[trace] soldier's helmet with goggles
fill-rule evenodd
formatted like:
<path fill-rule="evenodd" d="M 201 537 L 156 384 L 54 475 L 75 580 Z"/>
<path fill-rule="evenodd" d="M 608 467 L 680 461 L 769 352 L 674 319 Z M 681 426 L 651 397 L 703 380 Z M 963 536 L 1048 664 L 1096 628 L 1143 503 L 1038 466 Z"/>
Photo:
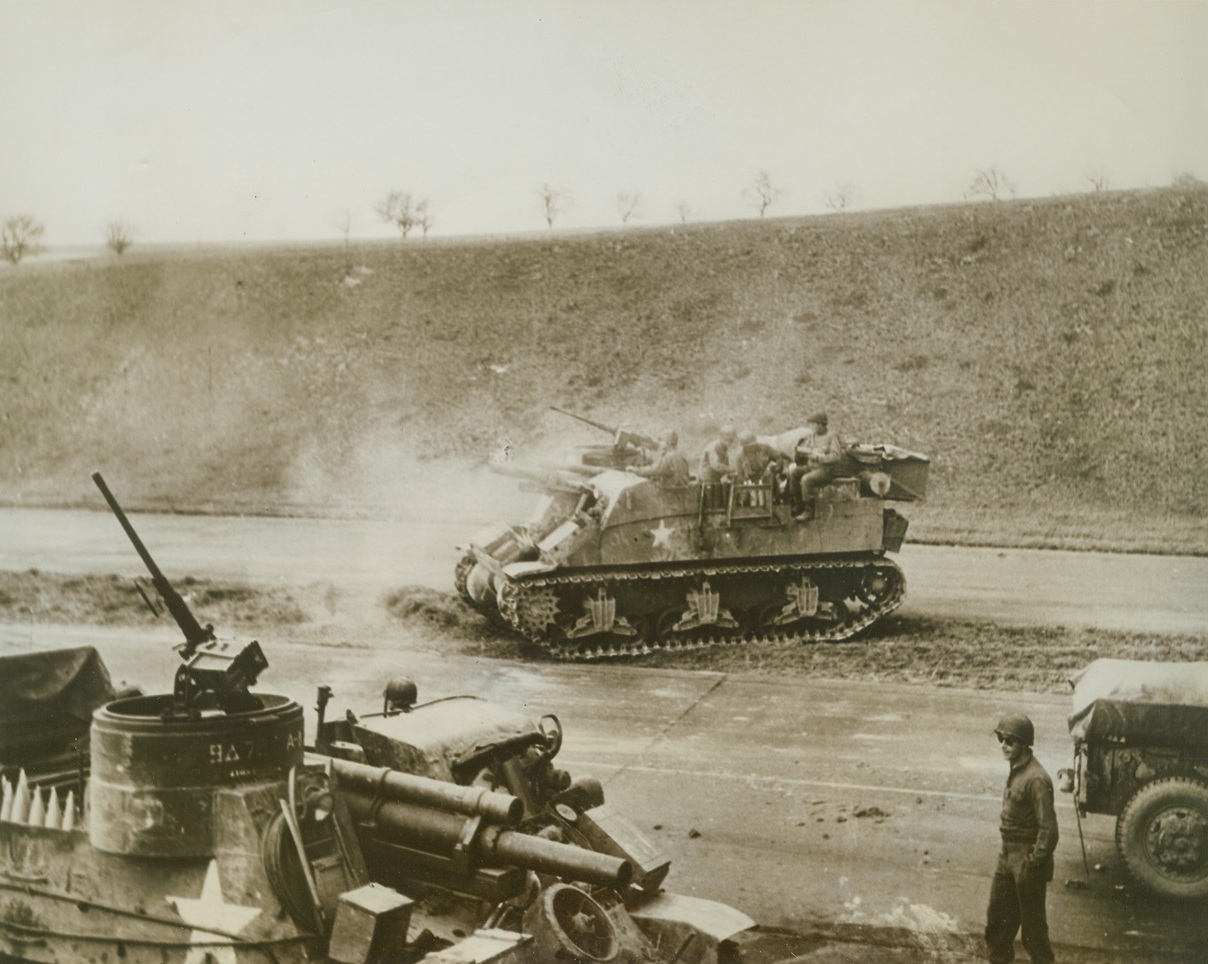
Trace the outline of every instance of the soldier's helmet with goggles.
<path fill-rule="evenodd" d="M 1034 740 L 1034 727 L 1032 722 L 1027 716 L 1020 714 L 1008 714 L 998 721 L 995 731 L 1001 743 L 1005 737 L 1011 737 L 1025 746 L 1032 747 Z"/>

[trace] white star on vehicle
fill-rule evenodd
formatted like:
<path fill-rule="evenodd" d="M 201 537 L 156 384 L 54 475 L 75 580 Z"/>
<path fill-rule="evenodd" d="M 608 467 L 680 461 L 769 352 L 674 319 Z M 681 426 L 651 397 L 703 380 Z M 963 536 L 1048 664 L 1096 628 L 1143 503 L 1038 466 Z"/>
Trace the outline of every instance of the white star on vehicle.
<path fill-rule="evenodd" d="M 210 860 L 200 898 L 195 899 L 176 896 L 167 896 L 167 901 L 173 905 L 182 919 L 194 928 L 189 939 L 191 944 L 204 944 L 231 940 L 228 935 L 238 935 L 260 912 L 259 908 L 228 904 L 224 901 L 216 861 Z M 234 946 L 199 946 L 191 948 L 184 964 L 206 964 L 210 961 L 220 964 L 238 964 Z M 223 933 L 216 933 L 205 928 L 215 928 Z"/>
<path fill-rule="evenodd" d="M 653 537 L 653 548 L 671 548 L 671 537 L 675 530 L 675 527 L 667 527 L 664 519 L 660 521 L 658 528 L 650 530 Z"/>

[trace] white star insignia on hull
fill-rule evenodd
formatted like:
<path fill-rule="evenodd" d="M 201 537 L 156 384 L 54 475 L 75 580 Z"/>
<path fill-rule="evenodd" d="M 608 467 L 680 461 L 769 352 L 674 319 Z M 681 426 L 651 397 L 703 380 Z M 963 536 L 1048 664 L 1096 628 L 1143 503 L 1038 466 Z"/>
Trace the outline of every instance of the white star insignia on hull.
<path fill-rule="evenodd" d="M 675 531 L 675 527 L 667 527 L 664 519 L 660 520 L 658 528 L 649 530 L 653 537 L 653 548 L 660 548 L 671 549 L 671 536 Z"/>
<path fill-rule="evenodd" d="M 194 928 L 189 939 L 191 944 L 205 945 L 211 942 L 230 941 L 229 935 L 237 935 L 261 912 L 258 908 L 227 904 L 223 898 L 217 863 L 212 859 L 207 870 L 200 898 L 195 899 L 173 896 L 166 897 L 185 922 Z M 222 964 L 237 964 L 236 952 L 233 946 L 210 946 L 191 947 L 184 964 L 207 964 L 210 960 Z M 214 928 L 223 933 L 216 933 L 205 928 Z"/>

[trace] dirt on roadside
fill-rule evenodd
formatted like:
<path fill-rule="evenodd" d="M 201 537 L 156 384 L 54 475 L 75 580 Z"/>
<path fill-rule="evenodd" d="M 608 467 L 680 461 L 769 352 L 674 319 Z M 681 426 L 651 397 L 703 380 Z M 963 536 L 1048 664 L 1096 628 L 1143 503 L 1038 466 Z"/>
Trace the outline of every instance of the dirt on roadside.
<path fill-rule="evenodd" d="M 1068 693 L 1071 675 L 1098 657 L 1179 661 L 1202 660 L 1208 652 L 1208 637 L 1049 627 L 1007 627 L 984 621 L 892 615 L 852 640 L 841 643 L 815 644 L 764 642 L 627 658 L 632 665 L 768 676 L 841 679 L 1058 694 Z M 133 582 L 117 576 L 72 576 L 33 571 L 0 573 L 0 623 L 142 625 L 153 618 Z M 438 646 L 445 651 L 494 659 L 548 661 L 547 657 L 504 628 L 490 623 L 452 594 L 421 587 L 404 587 L 379 600 L 380 610 L 364 614 L 365 624 L 393 626 L 417 642 Z M 297 590 L 187 578 L 177 588 L 200 621 L 229 631 L 268 632 L 277 627 L 319 633 L 322 618 Z"/>

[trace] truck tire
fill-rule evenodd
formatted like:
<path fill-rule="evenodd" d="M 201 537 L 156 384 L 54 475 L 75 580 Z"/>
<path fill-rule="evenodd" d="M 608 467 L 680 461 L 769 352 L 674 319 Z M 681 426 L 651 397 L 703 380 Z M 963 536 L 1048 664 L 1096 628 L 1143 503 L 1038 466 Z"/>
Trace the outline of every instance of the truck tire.
<path fill-rule="evenodd" d="M 1161 896 L 1182 899 L 1200 899 L 1208 897 L 1208 785 L 1189 778 L 1169 778 L 1151 782 L 1141 787 L 1129 800 L 1118 818 L 1116 829 L 1117 848 L 1130 874 L 1138 883 Z"/>

